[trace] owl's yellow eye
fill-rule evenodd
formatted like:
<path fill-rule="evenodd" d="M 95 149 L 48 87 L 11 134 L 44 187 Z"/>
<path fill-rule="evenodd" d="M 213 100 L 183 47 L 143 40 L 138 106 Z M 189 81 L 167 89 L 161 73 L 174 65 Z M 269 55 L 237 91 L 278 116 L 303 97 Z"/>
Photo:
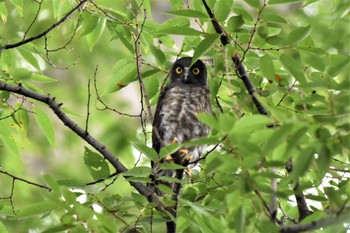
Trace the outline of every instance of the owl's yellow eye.
<path fill-rule="evenodd" d="M 192 71 L 192 73 L 196 75 L 200 73 L 200 70 L 197 68 L 193 68 Z"/>
<path fill-rule="evenodd" d="M 181 74 L 183 71 L 184 70 L 180 67 L 177 67 L 175 70 L 177 74 Z"/>

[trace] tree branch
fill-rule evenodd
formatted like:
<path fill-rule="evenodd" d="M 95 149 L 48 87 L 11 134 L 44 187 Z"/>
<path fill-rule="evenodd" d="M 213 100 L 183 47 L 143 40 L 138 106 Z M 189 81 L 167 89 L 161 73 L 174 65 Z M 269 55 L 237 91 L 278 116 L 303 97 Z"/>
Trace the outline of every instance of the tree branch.
<path fill-rule="evenodd" d="M 1 173 L 10 177 L 14 179 L 14 180 L 18 180 L 28 184 L 31 185 L 36 186 L 40 188 L 46 189 L 50 191 L 52 190 L 48 187 L 40 184 L 35 183 L 19 177 L 9 173 L 5 171 L 0 170 L 0 174 Z"/>
<path fill-rule="evenodd" d="M 294 187 L 293 186 L 293 191 L 297 204 L 299 215 L 299 222 L 301 221 L 312 213 L 309 209 L 307 205 L 305 197 L 302 190 L 300 186 L 299 180 L 297 180 L 297 181 Z M 286 168 L 287 172 L 290 173 L 292 172 L 293 168 L 293 162 L 291 158 L 290 158 L 287 163 Z"/>
<path fill-rule="evenodd" d="M 305 224 L 301 224 L 285 225 L 280 227 L 280 232 L 285 233 L 303 232 L 306 231 L 318 229 L 320 228 L 329 226 L 337 223 L 342 222 L 348 221 L 349 215 L 349 211 L 348 211 L 335 216 L 329 216 L 320 220 Z"/>
<path fill-rule="evenodd" d="M 243 82 L 253 102 L 257 108 L 260 114 L 267 115 L 269 115 L 267 111 L 258 99 L 258 97 L 257 92 L 253 84 L 250 79 L 248 74 L 237 53 L 233 54 L 231 58 L 235 66 L 235 70 L 237 75 Z M 215 30 L 219 35 L 220 33 L 220 39 L 223 46 L 229 45 L 230 43 L 229 38 L 224 30 L 220 25 L 216 19 L 212 11 L 208 5 L 205 0 L 202 0 L 203 3 L 212 23 Z"/>
<path fill-rule="evenodd" d="M 15 48 L 27 43 L 28 43 L 43 37 L 55 28 L 61 24 L 66 21 L 66 19 L 70 16 L 86 2 L 89 0 L 81 0 L 78 5 L 72 9 L 57 22 L 52 25 L 44 31 L 41 33 L 32 37 L 25 39 L 16 43 L 4 45 L 5 46 L 0 46 L 0 52 L 2 52 L 4 50 Z"/>
<path fill-rule="evenodd" d="M 26 88 L 20 84 L 16 86 L 8 84 L 0 80 L 0 90 L 2 90 L 22 95 L 39 101 L 49 106 L 60 120 L 69 128 L 85 141 L 99 152 L 104 158 L 110 162 L 117 171 L 118 174 L 124 172 L 129 171 L 102 143 L 97 140 L 67 116 L 61 108 L 62 103 L 57 103 L 54 97 L 49 95 L 41 94 Z M 129 183 L 142 195 L 146 197 L 149 201 L 155 203 L 157 210 L 162 211 L 166 210 L 164 206 L 159 200 L 147 187 L 142 184 L 138 182 L 134 182 L 130 181 Z"/>

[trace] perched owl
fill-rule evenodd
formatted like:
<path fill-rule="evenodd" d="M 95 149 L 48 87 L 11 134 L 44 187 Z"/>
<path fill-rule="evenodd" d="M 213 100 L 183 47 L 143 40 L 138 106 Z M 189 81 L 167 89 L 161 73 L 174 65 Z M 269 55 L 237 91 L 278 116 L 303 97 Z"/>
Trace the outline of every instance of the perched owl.
<path fill-rule="evenodd" d="M 199 59 L 190 67 L 192 58 L 188 57 L 184 57 L 177 60 L 173 65 L 170 74 L 170 82 L 163 90 L 159 98 L 156 110 L 153 124 L 152 139 L 153 148 L 159 153 L 162 147 L 175 143 L 180 144 L 195 138 L 206 137 L 210 131 L 209 127 L 198 121 L 197 114 L 201 112 L 206 113 L 211 113 L 210 94 L 207 84 L 207 73 L 205 64 Z M 189 163 L 194 161 L 201 157 L 203 146 L 185 147 L 175 153 L 164 158 L 159 161 L 151 163 L 155 177 L 153 179 L 157 181 L 161 176 L 175 177 L 176 172 L 172 170 L 163 170 L 159 169 L 159 165 L 165 162 L 173 162 L 185 166 Z M 170 182 L 160 182 L 169 185 L 174 191 L 174 185 Z M 158 196 L 163 194 L 157 190 Z"/>

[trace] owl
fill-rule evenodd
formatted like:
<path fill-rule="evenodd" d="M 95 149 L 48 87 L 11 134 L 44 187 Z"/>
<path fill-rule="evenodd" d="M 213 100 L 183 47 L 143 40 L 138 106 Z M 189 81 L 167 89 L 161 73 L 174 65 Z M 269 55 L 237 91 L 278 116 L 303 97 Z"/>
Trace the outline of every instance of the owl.
<path fill-rule="evenodd" d="M 156 109 L 153 123 L 152 138 L 152 144 L 154 149 L 159 153 L 161 148 L 173 143 L 181 144 L 192 139 L 208 136 L 210 128 L 202 123 L 197 117 L 198 113 L 211 113 L 210 92 L 207 86 L 207 73 L 205 64 L 199 59 L 191 66 L 192 57 L 185 57 L 177 60 L 173 65 L 170 74 L 170 82 L 163 90 L 160 95 Z M 159 167 L 161 163 L 171 162 L 185 166 L 189 164 L 193 165 L 191 162 L 195 161 L 201 157 L 204 146 L 193 146 L 181 148 L 178 152 L 152 163 L 153 172 L 156 185 L 160 183 L 168 185 L 173 191 L 175 183 L 169 182 L 158 182 L 159 178 L 166 176 L 169 177 L 178 178 L 175 170 L 161 170 Z M 158 195 L 164 195 L 159 190 L 155 190 Z M 191 169 L 187 167 L 188 173 Z"/>

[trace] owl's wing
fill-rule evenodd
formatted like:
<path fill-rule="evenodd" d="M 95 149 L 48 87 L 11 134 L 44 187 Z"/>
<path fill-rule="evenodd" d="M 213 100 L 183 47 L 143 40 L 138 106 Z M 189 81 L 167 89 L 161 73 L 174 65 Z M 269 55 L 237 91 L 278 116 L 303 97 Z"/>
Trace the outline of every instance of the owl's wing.
<path fill-rule="evenodd" d="M 164 132 L 160 129 L 160 125 L 163 119 L 163 114 L 160 114 L 163 108 L 163 106 L 165 102 L 165 98 L 166 94 L 169 89 L 169 86 L 168 86 L 164 88 L 159 97 L 158 102 L 154 116 L 152 134 L 152 146 L 156 151 L 158 154 L 162 146 L 161 140 L 162 140 Z"/>

